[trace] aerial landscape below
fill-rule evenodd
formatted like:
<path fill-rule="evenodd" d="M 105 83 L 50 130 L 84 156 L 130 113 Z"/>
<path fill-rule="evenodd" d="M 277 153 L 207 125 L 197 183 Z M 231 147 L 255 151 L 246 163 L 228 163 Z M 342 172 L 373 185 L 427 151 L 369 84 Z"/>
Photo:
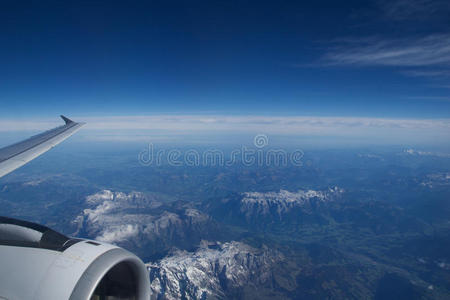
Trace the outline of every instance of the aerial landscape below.
<path fill-rule="evenodd" d="M 0 276 L 19 274 L 24 269 L 7 269 L 5 252 L 15 240 L 11 261 L 33 266 L 19 251 L 37 251 L 36 241 L 11 239 L 11 231 L 20 228 L 11 218 L 37 223 L 28 229 L 52 228 L 53 238 L 63 240 L 65 244 L 50 254 L 83 263 L 89 251 L 63 252 L 75 245 L 89 249 L 124 249 L 141 267 L 145 285 L 138 286 L 135 274 L 119 263 L 108 269 L 127 276 L 106 275 L 89 293 L 91 299 L 138 299 L 121 293 L 144 286 L 151 300 L 176 299 L 450 299 L 450 3 L 444 0 L 290 1 L 43 1 L 1 1 L 0 10 L 0 215 L 11 223 L 0 224 Z M 57 287 L 75 267 L 64 266 L 50 285 Z M 0 284 L 0 299 L 8 296 Z M 32 236 L 28 230 L 22 236 Z"/>

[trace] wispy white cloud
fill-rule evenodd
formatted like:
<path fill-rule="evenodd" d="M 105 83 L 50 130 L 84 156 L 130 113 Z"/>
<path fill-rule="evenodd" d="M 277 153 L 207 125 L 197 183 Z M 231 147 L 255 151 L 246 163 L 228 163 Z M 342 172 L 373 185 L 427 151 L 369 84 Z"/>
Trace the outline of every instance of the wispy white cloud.
<path fill-rule="evenodd" d="M 430 80 L 446 80 L 450 75 L 450 32 L 443 27 L 441 31 L 432 30 L 433 34 L 411 35 L 407 37 L 397 38 L 378 36 L 359 38 L 343 38 L 335 40 L 330 48 L 322 57 L 322 65 L 367 67 L 374 66 L 395 67 L 397 72 L 409 77 L 426 77 Z M 446 23 L 450 12 L 450 2 L 446 0 L 375 0 L 380 13 L 379 17 L 385 22 L 393 24 L 397 22 L 406 21 L 405 25 L 409 26 L 413 23 L 417 25 L 422 21 L 427 22 L 422 24 L 429 24 L 435 22 Z"/>
<path fill-rule="evenodd" d="M 450 70 L 404 70 L 406 71 L 402 71 L 401 73 L 407 76 L 416 77 L 450 77 Z"/>
<path fill-rule="evenodd" d="M 450 76 L 450 34 L 435 34 L 423 37 L 417 38 L 390 39 L 375 37 L 360 39 L 343 39 L 335 41 L 335 45 L 322 57 L 322 61 L 325 65 L 332 66 L 376 67 L 388 67 L 395 68 L 395 72 L 411 77 L 423 77 L 438 83 L 447 83 Z"/>
<path fill-rule="evenodd" d="M 448 16 L 447 14 L 450 10 L 450 5 L 448 1 L 444 0 L 385 0 L 378 2 L 381 9 L 386 17 L 392 20 L 398 21 L 409 20 L 424 20 L 435 17 L 444 17 Z"/>
<path fill-rule="evenodd" d="M 373 37 L 353 39 L 339 39 L 337 45 L 325 57 L 328 62 L 334 64 L 375 65 L 398 66 L 431 66 L 445 64 L 446 66 L 450 65 L 450 34 L 447 28 L 442 27 L 440 31 L 433 30 L 434 34 L 422 35 L 423 36 L 412 35 L 406 38 L 396 39 L 380 37 Z M 375 0 L 378 8 L 381 12 L 377 17 L 387 19 L 384 21 L 395 25 L 395 21 L 404 21 L 413 22 L 417 26 L 419 21 L 442 21 L 446 22 L 450 13 L 450 2 L 447 0 Z M 439 76 L 444 74 L 448 75 L 449 70 L 443 70 L 416 72 L 417 76 Z"/>
<path fill-rule="evenodd" d="M 323 57 L 324 61 L 332 65 L 378 66 L 422 67 L 436 66 L 440 67 L 445 66 L 450 66 L 450 34 L 436 34 L 420 38 L 398 39 L 367 38 L 365 39 L 351 39 L 343 40 Z"/>
<path fill-rule="evenodd" d="M 444 101 L 450 101 L 450 97 L 442 96 L 410 96 L 405 98 L 407 98 L 407 99 L 424 100 Z"/>

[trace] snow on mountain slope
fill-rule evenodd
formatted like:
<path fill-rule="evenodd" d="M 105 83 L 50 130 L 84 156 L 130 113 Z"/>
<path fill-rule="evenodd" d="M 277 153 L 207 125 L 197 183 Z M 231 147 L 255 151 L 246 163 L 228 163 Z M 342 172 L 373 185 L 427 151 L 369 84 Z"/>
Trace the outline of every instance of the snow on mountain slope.
<path fill-rule="evenodd" d="M 134 192 L 127 194 L 120 192 L 112 192 L 107 189 L 87 197 L 85 202 L 87 207 L 73 222 L 78 225 L 76 235 L 83 231 L 90 237 L 106 242 L 113 243 L 128 239 L 138 234 L 138 226 L 145 223 L 154 221 L 154 217 L 147 215 L 142 215 L 136 212 L 139 208 L 152 207 L 158 207 L 160 204 L 149 199 L 143 193 Z"/>
<path fill-rule="evenodd" d="M 261 215 L 267 215 L 271 210 L 275 210 L 280 215 L 287 212 L 296 207 L 308 209 L 311 205 L 334 201 L 343 193 L 343 189 L 336 187 L 323 191 L 317 191 L 311 190 L 305 191 L 291 192 L 284 190 L 280 190 L 280 192 L 269 192 L 265 193 L 255 192 L 248 192 L 243 194 L 243 198 L 241 200 L 241 212 L 248 213 L 255 213 Z"/>
<path fill-rule="evenodd" d="M 281 254 L 273 250 L 253 248 L 243 243 L 234 241 L 225 243 L 210 243 L 203 240 L 200 246 L 195 252 L 190 252 L 177 250 L 170 255 L 156 263 L 147 264 L 150 274 L 152 294 L 151 299 L 226 299 L 243 287 L 249 288 L 263 285 L 271 281 L 273 276 L 271 266 L 283 258 Z"/>
<path fill-rule="evenodd" d="M 77 229 L 73 235 L 90 238 L 109 243 L 117 244 L 140 255 L 157 254 L 164 254 L 172 247 L 187 249 L 191 248 L 198 244 L 203 236 L 208 237 L 215 234 L 215 225 L 211 218 L 197 210 L 189 207 L 173 207 L 164 205 L 145 194 L 137 192 L 126 193 L 105 190 L 86 197 L 85 202 L 86 208 L 73 221 Z"/>

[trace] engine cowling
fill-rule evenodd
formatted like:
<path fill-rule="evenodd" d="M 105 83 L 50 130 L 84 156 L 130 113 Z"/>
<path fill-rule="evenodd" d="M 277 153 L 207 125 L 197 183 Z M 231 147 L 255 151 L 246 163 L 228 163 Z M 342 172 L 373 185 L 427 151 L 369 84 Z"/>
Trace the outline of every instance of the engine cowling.
<path fill-rule="evenodd" d="M 41 225 L 0 216 L 0 299 L 17 300 L 27 300 L 31 299 L 40 300 L 60 300 L 64 299 L 75 300 L 84 299 L 101 300 L 125 299 L 146 300 L 150 298 L 150 289 L 148 272 L 143 262 L 135 255 L 119 247 L 95 241 L 70 238 Z"/>

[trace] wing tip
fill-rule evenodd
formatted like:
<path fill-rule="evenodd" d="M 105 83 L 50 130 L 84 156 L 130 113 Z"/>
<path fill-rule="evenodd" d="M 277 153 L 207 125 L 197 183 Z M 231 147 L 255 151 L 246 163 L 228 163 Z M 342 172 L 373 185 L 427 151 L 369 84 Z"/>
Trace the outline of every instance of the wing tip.
<path fill-rule="evenodd" d="M 72 120 L 68 118 L 63 115 L 60 115 L 60 116 L 64 121 L 66 125 L 72 123 L 74 123 L 74 121 L 72 121 Z"/>

